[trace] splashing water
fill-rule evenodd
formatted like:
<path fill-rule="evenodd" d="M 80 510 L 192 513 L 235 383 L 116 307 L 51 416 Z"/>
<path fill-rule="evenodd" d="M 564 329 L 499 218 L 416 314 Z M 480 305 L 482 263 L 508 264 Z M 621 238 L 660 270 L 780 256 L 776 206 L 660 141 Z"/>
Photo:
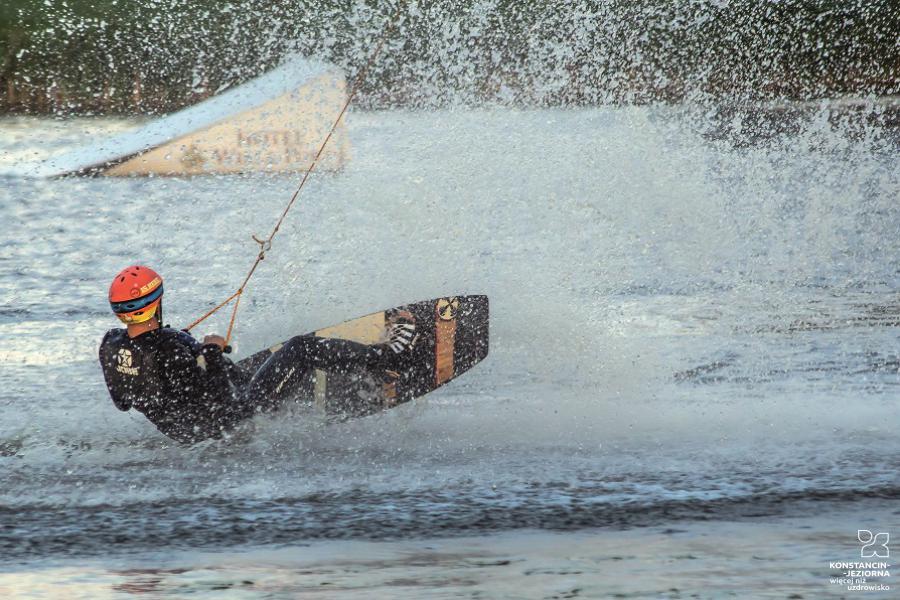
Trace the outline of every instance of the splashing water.
<path fill-rule="evenodd" d="M 487 60 L 493 71 L 479 70 L 466 36 L 485 36 L 497 14 L 477 4 L 468 30 L 415 4 L 408 18 L 439 22 L 444 36 L 418 64 L 398 59 L 373 78 L 409 109 L 353 111 L 348 122 L 354 155 L 344 173 L 314 176 L 246 295 L 235 336 L 239 357 L 282 338 L 404 302 L 456 293 L 488 293 L 492 302 L 491 355 L 484 364 L 422 402 L 359 421 L 327 426 L 290 410 L 257 420 L 231 438 L 186 449 L 172 445 L 136 413 L 119 413 L 109 401 L 95 357 L 104 330 L 115 325 L 103 296 L 110 276 L 132 261 L 149 263 L 167 278 L 166 320 L 180 327 L 232 292 L 255 255 L 250 234 L 268 231 L 298 181 L 288 177 L 5 180 L 0 205 L 6 235 L 0 243 L 0 447 L 0 513 L 11 526 L 0 531 L 0 556 L 9 561 L 174 548 L 280 544 L 315 538 L 402 538 L 534 528 L 565 529 L 674 523 L 686 519 L 736 519 L 749 514 L 777 516 L 860 501 L 896 502 L 900 365 L 896 332 L 900 317 L 900 168 L 892 100 L 792 102 L 788 93 L 760 94 L 779 103 L 750 105 L 739 80 L 731 103 L 712 93 L 715 68 L 689 73 L 680 105 L 601 104 L 611 100 L 646 100 L 624 76 L 638 62 L 646 75 L 674 78 L 652 60 L 637 60 L 641 29 L 626 24 L 591 30 L 587 3 L 568 13 L 515 22 L 527 52 Z M 9 119 L 0 122 L 0 160 L 6 173 L 30 159 L 65 150 L 132 121 Z M 599 53 L 613 66 L 595 83 L 596 65 L 576 60 L 616 38 L 626 33 L 622 53 Z M 554 43 L 536 32 L 561 20 L 579 34 Z M 671 21 L 670 36 L 707 22 L 701 14 Z M 365 56 L 366 35 L 346 39 L 348 57 Z M 374 32 L 370 11 L 357 4 L 359 32 Z M 322 53 L 344 47 L 336 33 L 317 42 Z M 368 106 L 390 104 L 390 94 L 369 88 Z M 802 81 L 803 97 L 822 96 Z"/>
<path fill-rule="evenodd" d="M 236 332 L 240 355 L 278 339 L 386 306 L 449 293 L 486 292 L 492 297 L 492 355 L 485 364 L 425 402 L 357 422 L 326 426 L 287 412 L 259 421 L 235 438 L 187 450 L 171 445 L 138 415 L 116 412 L 107 398 L 94 355 L 103 331 L 112 325 L 102 294 L 109 274 L 134 259 L 151 263 L 167 276 L 167 319 L 181 325 L 228 291 L 253 255 L 249 233 L 263 230 L 295 182 L 287 178 L 9 180 L 2 205 L 12 236 L 4 246 L 0 284 L 9 300 L 0 316 L 5 387 L 0 394 L 5 480 L 1 504 L 20 515 L 16 537 L 37 553 L 60 524 L 111 515 L 113 529 L 139 526 L 160 537 L 181 519 L 213 504 L 207 525 L 183 544 L 266 543 L 285 535 L 375 537 L 530 526 L 602 525 L 666 515 L 672 502 L 684 503 L 687 516 L 714 507 L 727 516 L 748 502 L 780 503 L 788 495 L 897 494 L 896 441 L 890 436 L 900 379 L 895 341 L 898 258 L 897 154 L 881 130 L 855 140 L 814 113 L 795 135 L 745 147 L 708 139 L 691 109 L 599 108 L 593 109 L 357 113 L 350 122 L 356 157 L 345 173 L 316 178 L 252 288 Z M 97 553 L 109 540 L 81 529 L 53 550 Z M 430 505 L 433 515 L 400 527 L 394 510 Z M 250 516 L 262 524 L 230 539 L 222 527 Z M 314 518 L 306 509 L 326 496 L 328 509 Z M 571 502 L 587 503 L 589 512 L 573 521 Z M 21 552 L 22 542 L 5 537 L 4 551 Z"/>

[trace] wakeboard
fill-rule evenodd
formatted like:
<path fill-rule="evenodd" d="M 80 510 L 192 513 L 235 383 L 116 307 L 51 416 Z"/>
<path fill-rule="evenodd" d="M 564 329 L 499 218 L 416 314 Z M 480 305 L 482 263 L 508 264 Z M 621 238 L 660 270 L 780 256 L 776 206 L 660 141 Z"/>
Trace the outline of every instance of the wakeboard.
<path fill-rule="evenodd" d="M 328 416 L 340 419 L 368 415 L 405 403 L 429 393 L 467 371 L 487 356 L 489 348 L 489 300 L 484 294 L 440 298 L 406 305 L 374 313 L 336 325 L 316 330 L 305 335 L 343 339 L 369 344 L 386 342 L 393 324 L 415 322 L 415 342 L 394 370 L 342 372 L 328 372 L 318 369 L 311 370 L 301 388 L 301 402 L 309 403 Z M 254 371 L 282 347 L 282 343 L 255 353 L 237 362 L 241 367 Z"/>

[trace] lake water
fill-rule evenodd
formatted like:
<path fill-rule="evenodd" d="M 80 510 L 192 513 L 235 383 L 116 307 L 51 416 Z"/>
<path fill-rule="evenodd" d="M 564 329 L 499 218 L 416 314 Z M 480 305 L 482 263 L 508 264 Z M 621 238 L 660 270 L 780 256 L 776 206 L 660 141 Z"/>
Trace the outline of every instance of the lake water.
<path fill-rule="evenodd" d="M 895 131 L 842 118 L 825 106 L 792 116 L 792 128 L 760 137 L 737 116 L 723 123 L 697 107 L 353 113 L 349 122 L 353 156 L 344 172 L 314 176 L 247 291 L 235 333 L 238 358 L 277 340 L 398 304 L 457 293 L 486 293 L 492 298 L 491 354 L 482 365 L 422 401 L 362 420 L 329 426 L 289 410 L 254 421 L 231 438 L 185 448 L 168 441 L 139 414 L 116 411 L 108 397 L 95 355 L 104 331 L 117 325 L 105 302 L 109 280 L 120 268 L 136 262 L 153 266 L 166 278 L 166 321 L 182 327 L 235 290 L 256 254 L 251 235 L 267 233 L 299 181 L 294 176 L 30 180 L 16 175 L 25 163 L 130 125 L 127 121 L 0 120 L 0 222 L 0 535 L 0 589 L 19 594 L 96 597 L 134 594 L 327 595 L 332 584 L 349 596 L 592 597 L 621 593 L 628 597 L 825 596 L 859 595 L 831 582 L 828 561 L 859 559 L 858 529 L 900 534 L 900 328 L 900 161 Z M 631 585 L 654 556 L 672 558 L 646 585 Z M 198 334 L 225 330 L 227 315 L 202 325 Z"/>

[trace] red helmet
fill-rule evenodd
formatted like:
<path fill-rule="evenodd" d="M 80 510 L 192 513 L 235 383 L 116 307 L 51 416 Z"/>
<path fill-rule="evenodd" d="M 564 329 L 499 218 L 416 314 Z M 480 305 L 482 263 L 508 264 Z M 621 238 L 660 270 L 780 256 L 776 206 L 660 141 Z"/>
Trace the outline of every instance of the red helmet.
<path fill-rule="evenodd" d="M 112 310 L 122 322 L 128 324 L 145 322 L 155 315 L 161 303 L 163 292 L 163 280 L 154 270 L 144 266 L 129 266 L 118 274 L 113 281 L 109 290 L 109 299 Z"/>

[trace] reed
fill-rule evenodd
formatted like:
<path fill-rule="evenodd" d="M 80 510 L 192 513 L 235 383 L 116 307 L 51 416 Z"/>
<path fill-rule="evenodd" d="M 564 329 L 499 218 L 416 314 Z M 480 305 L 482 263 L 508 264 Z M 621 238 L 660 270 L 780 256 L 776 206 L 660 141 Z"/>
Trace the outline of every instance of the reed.
<path fill-rule="evenodd" d="M 425 0 L 406 10 L 385 53 L 360 91 L 359 104 L 369 107 L 421 107 L 494 103 L 521 106 L 563 106 L 617 103 L 677 102 L 727 98 L 735 102 L 779 99 L 806 100 L 851 94 L 900 95 L 900 12 L 893 1 L 801 1 L 720 3 L 659 0 L 644 2 L 469 0 Z M 0 11 L 0 111 L 65 114 L 148 114 L 172 111 L 260 74 L 291 52 L 317 56 L 342 66 L 352 78 L 389 7 L 373 1 L 353 4 L 331 0 L 217 1 L 71 0 L 51 6 L 29 0 L 6 0 Z"/>

